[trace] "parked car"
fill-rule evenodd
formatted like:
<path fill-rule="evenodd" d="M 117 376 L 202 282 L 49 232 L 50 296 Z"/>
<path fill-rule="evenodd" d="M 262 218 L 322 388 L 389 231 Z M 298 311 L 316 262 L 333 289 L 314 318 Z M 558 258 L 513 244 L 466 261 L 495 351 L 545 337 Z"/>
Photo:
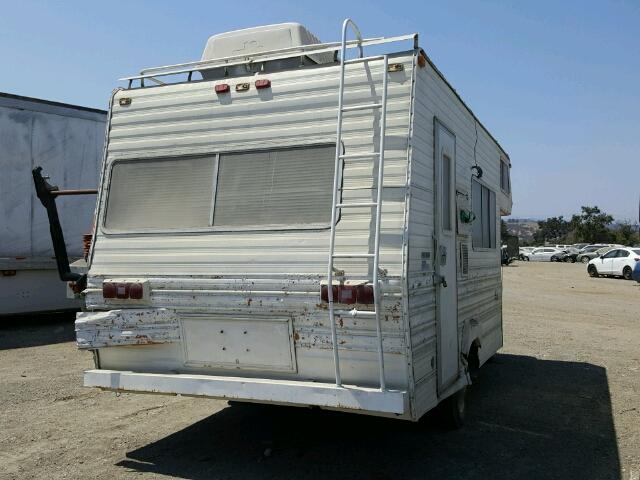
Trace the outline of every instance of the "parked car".
<path fill-rule="evenodd" d="M 608 246 L 598 245 L 589 245 L 581 250 L 577 256 L 576 260 L 583 263 L 587 264 L 591 260 L 605 253 L 613 247 Z"/>
<path fill-rule="evenodd" d="M 537 248 L 525 255 L 525 261 L 551 261 L 551 257 L 554 255 L 562 252 L 563 251 L 554 247 L 540 247 L 542 248 Z"/>
<path fill-rule="evenodd" d="M 601 256 L 590 260 L 588 264 L 587 270 L 590 276 L 595 277 L 602 275 L 606 275 L 621 276 L 627 280 L 631 280 L 633 271 L 636 266 L 640 261 L 640 249 L 628 248 L 614 248 Z"/>
<path fill-rule="evenodd" d="M 552 255 L 551 261 L 571 263 L 575 263 L 578 255 L 578 250 L 574 248 L 567 248 L 556 254 Z"/>
<path fill-rule="evenodd" d="M 584 248 L 590 244 L 587 243 L 575 243 L 577 244 L 573 244 L 572 247 L 578 250 L 580 250 Z"/>
<path fill-rule="evenodd" d="M 528 254 L 537 247 L 519 247 L 519 259 L 521 260 L 525 260 L 525 255 Z"/>

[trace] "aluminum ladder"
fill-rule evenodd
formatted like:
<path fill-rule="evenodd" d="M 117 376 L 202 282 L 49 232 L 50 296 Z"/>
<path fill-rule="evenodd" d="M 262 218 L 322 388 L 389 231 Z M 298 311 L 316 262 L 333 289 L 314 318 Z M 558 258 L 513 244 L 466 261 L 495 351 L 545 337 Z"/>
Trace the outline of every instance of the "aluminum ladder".
<path fill-rule="evenodd" d="M 335 315 L 348 316 L 375 317 L 378 344 L 379 382 L 381 391 L 386 390 L 384 367 L 384 357 L 381 321 L 381 297 L 379 283 L 379 265 L 380 231 L 383 184 L 387 101 L 388 55 L 363 57 L 362 38 L 359 28 L 350 18 L 343 21 L 340 53 L 341 58 L 335 158 L 331 224 L 327 284 L 328 305 L 334 360 L 336 386 L 342 386 L 340 369 Z M 338 311 L 334 309 L 333 296 L 334 260 L 340 258 L 373 258 L 372 280 L 374 299 L 374 311 L 353 310 Z M 337 213 L 343 209 L 357 207 L 375 207 L 375 224 L 374 251 L 363 253 L 335 253 L 335 246 Z M 339 203 L 340 193 L 340 162 L 352 159 L 362 159 L 365 158 L 378 159 L 378 168 L 376 202 Z M 352 111 L 380 109 L 379 140 L 379 148 L 377 152 L 350 154 L 342 154 L 342 137 L 343 113 Z M 346 65 L 383 60 L 383 81 L 381 102 L 348 106 L 344 106 L 345 69 Z M 353 30 L 358 40 L 359 58 L 345 60 L 347 44 L 346 36 L 349 25 Z"/>

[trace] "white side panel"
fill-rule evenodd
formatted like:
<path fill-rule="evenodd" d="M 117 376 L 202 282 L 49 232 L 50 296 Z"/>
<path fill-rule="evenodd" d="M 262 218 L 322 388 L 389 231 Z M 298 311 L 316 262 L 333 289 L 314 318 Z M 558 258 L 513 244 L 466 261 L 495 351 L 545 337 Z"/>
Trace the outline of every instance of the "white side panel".
<path fill-rule="evenodd" d="M 173 308 L 183 315 L 220 316 L 230 320 L 241 318 L 292 318 L 295 372 L 274 364 L 266 371 L 242 369 L 242 375 L 303 379 L 330 382 L 334 379 L 330 330 L 326 305 L 320 298 L 320 283 L 326 276 L 330 229 L 231 231 L 217 231 L 213 229 L 196 232 L 136 234 L 98 232 L 91 262 L 86 302 L 89 309 L 126 308 L 128 303 L 106 305 L 101 294 L 102 279 L 112 277 L 149 278 L 150 306 Z M 250 151 L 281 147 L 335 144 L 339 67 L 333 65 L 292 70 L 269 74 L 271 89 L 258 91 L 253 87 L 254 77 L 224 79 L 231 85 L 231 94 L 215 95 L 213 82 L 195 82 L 119 92 L 116 97 L 109 140 L 106 181 L 111 163 L 119 159 L 137 159 Z M 387 384 L 392 388 L 407 388 L 407 348 L 402 305 L 403 243 L 413 54 L 399 54 L 390 61 L 404 64 L 404 70 L 389 74 L 380 264 L 387 272 L 383 282 L 383 331 Z M 337 318 L 339 351 L 344 382 L 372 387 L 378 384 L 375 319 L 345 317 Z M 172 371 L 226 374 L 218 362 L 185 363 L 182 346 L 168 344 L 100 349 L 100 368 L 161 372 Z M 373 208 L 359 207 L 343 212 L 337 227 L 336 253 L 362 253 L 373 249 Z M 382 61 L 347 66 L 345 105 L 380 102 L 382 79 Z M 344 115 L 344 149 L 346 154 L 372 152 L 378 145 L 379 111 L 359 110 Z M 347 160 L 342 171 L 345 203 L 374 202 L 376 169 L 371 158 Z M 342 259 L 336 266 L 345 270 L 347 280 L 370 278 L 370 259 Z M 250 82 L 250 91 L 235 92 L 235 83 Z M 119 106 L 118 98 L 131 97 L 130 106 Z"/>
<path fill-rule="evenodd" d="M 31 171 L 36 166 L 42 166 L 46 174 L 50 175 L 51 182 L 63 188 L 93 188 L 97 187 L 102 154 L 106 114 L 50 105 L 30 100 L 0 97 L 0 166 L 2 170 L 0 177 L 0 257 L 51 257 L 53 254 L 46 213 L 36 196 Z M 82 235 L 90 229 L 96 196 L 58 198 L 58 209 L 70 257 L 80 257 L 82 253 Z"/>
<path fill-rule="evenodd" d="M 411 208 L 409 216 L 409 318 L 411 334 L 413 372 L 416 380 L 416 413 L 421 415 L 437 404 L 436 378 L 436 327 L 435 310 L 436 306 L 432 276 L 435 257 L 433 237 L 434 229 L 434 117 L 456 135 L 456 188 L 457 208 L 466 208 L 471 199 L 471 167 L 477 163 L 483 170 L 482 181 L 497 193 L 496 233 L 500 231 L 499 226 L 500 210 L 511 210 L 511 199 L 500 190 L 500 157 L 504 153 L 428 61 L 426 66 L 417 70 L 411 165 Z M 468 272 L 463 274 L 460 268 L 463 262 L 458 261 L 458 320 L 461 351 L 466 352 L 473 338 L 479 338 L 484 348 L 480 348 L 481 363 L 502 345 L 501 288 L 499 249 L 475 250 L 471 247 L 471 238 L 464 229 L 458 229 L 456 257 L 460 259 L 460 243 L 468 245 Z M 498 233 L 497 246 L 501 242 Z"/>
<path fill-rule="evenodd" d="M 17 270 L 15 275 L 11 276 L 0 275 L 0 315 L 29 313 L 73 309 L 79 309 L 83 303 L 79 300 L 68 299 L 66 293 L 66 284 L 59 279 L 58 274 L 55 268 L 45 269 L 35 269 Z"/>

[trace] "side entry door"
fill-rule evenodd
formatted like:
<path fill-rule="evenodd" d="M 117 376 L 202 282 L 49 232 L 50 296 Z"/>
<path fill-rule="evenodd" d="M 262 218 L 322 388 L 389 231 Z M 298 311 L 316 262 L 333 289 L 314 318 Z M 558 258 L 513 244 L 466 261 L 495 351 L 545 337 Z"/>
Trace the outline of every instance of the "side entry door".
<path fill-rule="evenodd" d="M 434 125 L 435 137 L 435 189 L 435 214 L 434 235 L 436 242 L 436 250 L 434 254 L 435 265 L 436 303 L 438 366 L 438 392 L 441 393 L 459 378 L 459 354 L 457 296 L 456 235 L 456 225 L 455 136 L 446 127 L 436 120 Z"/>

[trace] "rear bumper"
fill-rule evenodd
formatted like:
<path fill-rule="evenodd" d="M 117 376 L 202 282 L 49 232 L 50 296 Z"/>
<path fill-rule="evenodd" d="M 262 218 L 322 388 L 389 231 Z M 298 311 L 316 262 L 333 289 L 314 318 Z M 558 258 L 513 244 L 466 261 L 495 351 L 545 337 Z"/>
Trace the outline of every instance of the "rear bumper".
<path fill-rule="evenodd" d="M 206 397 L 231 400 L 304 406 L 310 406 L 378 415 L 409 417 L 408 392 L 395 390 L 382 391 L 372 388 L 345 386 L 339 387 L 334 384 L 296 381 L 185 374 L 157 374 L 95 369 L 86 371 L 84 377 L 84 386 L 118 391 L 175 394 Z"/>

